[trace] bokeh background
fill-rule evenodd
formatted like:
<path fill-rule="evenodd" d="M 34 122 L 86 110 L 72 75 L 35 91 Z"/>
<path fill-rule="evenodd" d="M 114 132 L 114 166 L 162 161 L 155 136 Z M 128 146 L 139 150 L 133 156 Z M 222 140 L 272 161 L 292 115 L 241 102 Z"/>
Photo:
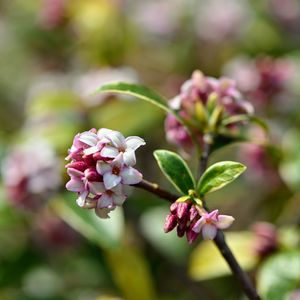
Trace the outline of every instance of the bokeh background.
<path fill-rule="evenodd" d="M 138 168 L 147 179 L 159 182 L 166 188 L 172 190 L 156 166 L 152 153 L 156 148 L 177 149 L 166 142 L 164 130 L 164 113 L 147 103 L 128 97 L 112 95 L 92 95 L 96 88 L 109 81 L 125 81 L 145 84 L 171 100 L 178 92 L 181 85 L 196 68 L 211 76 L 228 76 L 235 79 L 239 88 L 253 104 L 257 115 L 266 120 L 269 127 L 269 139 L 258 127 L 252 126 L 248 134 L 249 143 L 231 145 L 214 153 L 211 162 L 223 159 L 240 161 L 248 166 L 248 170 L 238 181 L 209 198 L 209 206 L 236 217 L 236 222 L 227 234 L 228 240 L 243 267 L 248 271 L 266 300 L 299 299 L 300 271 L 299 227 L 300 223 L 300 104 L 300 0 L 209 0 L 0 0 L 0 158 L 2 173 L 0 188 L 0 300 L 77 300 L 126 299 L 131 300 L 176 299 L 245 299 L 213 244 L 201 242 L 191 246 L 171 233 L 163 234 L 163 225 L 169 204 L 140 190 L 132 189 L 124 207 L 113 212 L 109 220 L 99 220 L 92 211 L 79 209 L 75 202 L 76 195 L 66 191 L 64 186 L 67 180 L 64 158 L 75 134 L 88 129 L 105 127 L 121 131 L 125 135 L 141 135 L 148 144 L 138 151 Z"/>

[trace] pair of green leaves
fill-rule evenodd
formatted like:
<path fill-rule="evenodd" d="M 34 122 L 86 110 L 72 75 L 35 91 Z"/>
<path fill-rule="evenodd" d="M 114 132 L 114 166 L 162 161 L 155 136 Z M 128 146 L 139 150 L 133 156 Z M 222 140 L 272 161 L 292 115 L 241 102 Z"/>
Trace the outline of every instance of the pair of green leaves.
<path fill-rule="evenodd" d="M 197 194 L 201 197 L 211 192 L 218 190 L 231 182 L 245 171 L 246 167 L 240 163 L 236 162 L 228 161 L 219 162 L 214 164 L 207 169 L 196 184 L 195 180 L 189 168 L 184 160 L 177 154 L 173 152 L 165 150 L 155 150 L 154 155 L 161 170 L 178 191 L 186 196 L 190 190 L 195 190 Z"/>

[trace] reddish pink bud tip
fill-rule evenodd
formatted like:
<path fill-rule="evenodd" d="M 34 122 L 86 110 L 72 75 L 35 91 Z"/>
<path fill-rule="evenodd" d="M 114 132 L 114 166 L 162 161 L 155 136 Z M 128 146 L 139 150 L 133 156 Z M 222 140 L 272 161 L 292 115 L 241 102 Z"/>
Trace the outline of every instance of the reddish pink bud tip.
<path fill-rule="evenodd" d="M 176 214 L 177 209 L 178 205 L 178 204 L 179 203 L 176 202 L 172 203 L 170 207 L 170 211 L 172 214 Z"/>
<path fill-rule="evenodd" d="M 176 226 L 177 224 L 177 220 L 176 216 L 172 214 L 168 214 L 165 221 L 164 230 L 165 233 L 172 231 Z"/>
<path fill-rule="evenodd" d="M 178 203 L 177 210 L 177 217 L 180 219 L 187 219 L 188 217 L 189 204 L 186 202 L 180 202 L 182 203 Z"/>

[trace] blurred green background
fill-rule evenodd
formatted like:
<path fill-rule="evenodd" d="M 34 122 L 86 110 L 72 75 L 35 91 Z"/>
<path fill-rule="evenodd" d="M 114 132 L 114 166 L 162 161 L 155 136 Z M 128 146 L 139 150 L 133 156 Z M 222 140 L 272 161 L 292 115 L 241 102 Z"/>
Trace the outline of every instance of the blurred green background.
<path fill-rule="evenodd" d="M 118 299 L 139 300 L 245 299 L 213 244 L 201 242 L 189 247 L 185 239 L 180 239 L 173 233 L 163 234 L 163 225 L 169 204 L 140 190 L 131 189 L 124 207 L 112 212 L 110 220 L 99 220 L 92 211 L 77 208 L 75 201 L 76 196 L 64 189 L 67 177 L 64 167 L 64 158 L 75 134 L 89 129 L 105 127 L 121 131 L 125 135 L 141 135 L 148 144 L 138 151 L 138 168 L 148 180 L 158 182 L 167 189 L 172 189 L 161 174 L 152 155 L 153 150 L 160 148 L 176 150 L 173 146 L 166 143 L 164 129 L 164 113 L 149 104 L 127 97 L 112 95 L 91 95 L 96 88 L 109 81 L 124 81 L 141 83 L 154 89 L 169 99 L 177 94 L 182 83 L 189 78 L 194 69 L 199 69 L 209 76 L 229 76 L 237 80 L 237 85 L 253 104 L 257 115 L 265 119 L 269 126 L 270 138 L 266 140 L 260 130 L 254 127 L 248 132 L 250 143 L 234 144 L 217 151 L 211 156 L 211 163 L 222 159 L 240 161 L 248 166 L 248 171 L 233 184 L 209 198 L 209 206 L 236 217 L 236 222 L 227 236 L 229 244 L 243 266 L 257 284 L 264 299 L 293 299 L 300 287 L 300 246 L 299 241 L 300 209 L 300 101 L 300 0 L 210 0 L 0 0 L 0 158 L 2 173 L 0 188 L 0 300 L 92 300 Z"/>

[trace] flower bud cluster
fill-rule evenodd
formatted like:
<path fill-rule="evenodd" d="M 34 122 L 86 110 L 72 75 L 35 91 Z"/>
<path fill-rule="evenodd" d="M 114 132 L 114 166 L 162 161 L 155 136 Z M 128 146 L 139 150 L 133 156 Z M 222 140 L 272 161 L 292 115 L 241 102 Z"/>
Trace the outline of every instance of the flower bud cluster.
<path fill-rule="evenodd" d="M 178 112 L 181 117 L 186 120 L 186 122 L 201 140 L 204 133 L 210 132 L 215 134 L 218 130 L 221 122 L 223 118 L 240 114 L 252 115 L 253 109 L 251 104 L 243 99 L 241 94 L 236 87 L 235 81 L 224 77 L 219 79 L 211 77 L 204 76 L 202 72 L 197 70 L 192 74 L 192 78 L 185 82 L 181 87 L 180 94 L 170 101 L 170 107 Z M 167 116 L 165 124 L 166 135 L 169 142 L 184 148 L 191 142 L 188 134 L 180 123 L 170 116 Z"/>
<path fill-rule="evenodd" d="M 170 214 L 167 215 L 165 222 L 164 229 L 165 233 L 169 232 L 176 228 L 178 237 L 183 237 L 185 234 L 189 244 L 192 244 L 198 237 L 201 232 L 203 239 L 207 240 L 211 240 L 215 238 L 218 229 L 223 229 L 227 228 L 231 225 L 234 220 L 233 216 L 220 215 L 217 209 L 209 213 L 206 212 L 190 200 L 183 202 L 174 202 L 170 207 Z"/>
<path fill-rule="evenodd" d="M 76 135 L 73 141 L 73 144 L 66 159 L 72 161 L 66 165 L 67 172 L 71 179 L 65 186 L 69 191 L 78 192 L 77 204 L 81 207 L 86 208 L 94 208 L 98 216 L 102 218 L 107 218 L 109 212 L 122 205 L 126 198 L 124 191 L 124 185 L 130 185 L 139 183 L 142 179 L 142 174 L 132 167 L 136 164 L 135 150 L 146 143 L 143 139 L 136 136 L 132 136 L 125 138 L 120 132 L 103 128 L 99 130 L 93 129 Z"/>

